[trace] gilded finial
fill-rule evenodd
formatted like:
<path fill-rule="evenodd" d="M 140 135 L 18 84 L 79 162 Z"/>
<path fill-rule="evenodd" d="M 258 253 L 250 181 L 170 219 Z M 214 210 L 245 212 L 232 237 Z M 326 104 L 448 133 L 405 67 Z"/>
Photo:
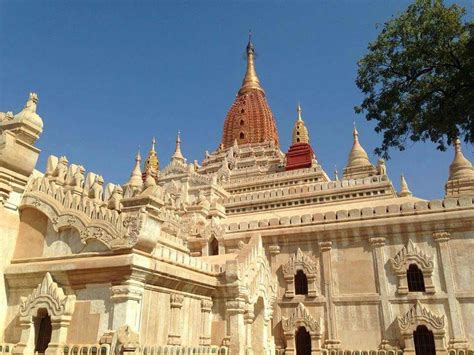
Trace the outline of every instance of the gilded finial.
<path fill-rule="evenodd" d="M 302 111 L 300 103 L 298 102 L 297 108 L 298 118 L 299 121 L 302 121 L 302 119 L 301 115 Z"/>
<path fill-rule="evenodd" d="M 455 152 L 457 153 L 461 152 L 461 142 L 459 138 L 455 138 L 457 139 L 454 142 Z"/>
<path fill-rule="evenodd" d="M 334 165 L 334 177 L 335 181 L 339 181 L 339 179 L 337 167 L 338 166 Z"/>
<path fill-rule="evenodd" d="M 358 141 L 358 138 L 359 134 L 357 130 L 355 121 L 353 121 L 353 133 L 354 141 Z"/>
<path fill-rule="evenodd" d="M 152 175 L 156 176 L 159 170 L 159 161 L 156 152 L 156 140 L 154 136 L 152 139 L 152 145 L 145 162 L 144 171 L 150 170 Z"/>
<path fill-rule="evenodd" d="M 298 102 L 297 109 L 297 119 L 295 123 L 295 126 L 293 130 L 292 139 L 292 144 L 305 143 L 309 143 L 309 136 L 308 131 L 302 118 L 302 111 L 301 106 Z"/>
<path fill-rule="evenodd" d="M 249 30 L 249 40 L 246 48 L 247 58 L 247 67 L 243 82 L 238 94 L 242 95 L 252 90 L 259 90 L 264 92 L 261 86 L 255 70 L 254 59 L 255 50 L 254 46 L 252 42 L 252 34 Z"/>

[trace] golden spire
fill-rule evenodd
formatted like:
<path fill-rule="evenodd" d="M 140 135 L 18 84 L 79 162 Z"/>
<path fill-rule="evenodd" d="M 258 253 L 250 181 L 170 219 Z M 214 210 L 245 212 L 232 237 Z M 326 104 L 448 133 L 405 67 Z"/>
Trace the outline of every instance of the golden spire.
<path fill-rule="evenodd" d="M 401 187 L 399 195 L 401 197 L 412 196 L 412 194 L 408 187 L 407 183 L 403 174 L 401 176 Z"/>
<path fill-rule="evenodd" d="M 242 85 L 238 93 L 240 96 L 252 90 L 259 90 L 264 92 L 261 86 L 255 70 L 254 59 L 255 51 L 254 46 L 251 40 L 252 33 L 249 30 L 249 41 L 246 48 L 247 58 L 247 67 L 245 75 L 243 81 Z"/>
<path fill-rule="evenodd" d="M 298 103 L 297 107 L 298 119 L 297 117 L 298 121 L 302 121 L 301 113 L 302 111 L 300 103 Z"/>
<path fill-rule="evenodd" d="M 180 145 L 181 142 L 180 137 L 180 132 L 178 131 L 176 140 L 176 144 L 175 151 L 172 157 L 172 160 L 180 161 L 181 163 L 185 163 L 185 160 L 181 152 Z"/>
<path fill-rule="evenodd" d="M 148 154 L 147 158 L 145 162 L 144 170 L 146 173 L 149 169 L 150 170 L 152 175 L 156 175 L 159 170 L 159 161 L 155 150 L 156 140 L 153 136 L 152 142 L 152 146 Z"/>
<path fill-rule="evenodd" d="M 467 178 L 468 179 L 474 179 L 474 170 L 472 165 L 470 161 L 464 157 L 461 148 L 461 143 L 459 139 L 456 139 L 454 143 L 455 151 L 455 155 L 452 163 L 449 168 L 450 173 L 449 176 L 449 180 L 463 179 Z"/>
<path fill-rule="evenodd" d="M 292 144 L 305 143 L 309 144 L 309 134 L 301 115 L 302 111 L 300 104 L 298 102 L 297 109 L 297 119 L 294 126 L 292 136 Z"/>

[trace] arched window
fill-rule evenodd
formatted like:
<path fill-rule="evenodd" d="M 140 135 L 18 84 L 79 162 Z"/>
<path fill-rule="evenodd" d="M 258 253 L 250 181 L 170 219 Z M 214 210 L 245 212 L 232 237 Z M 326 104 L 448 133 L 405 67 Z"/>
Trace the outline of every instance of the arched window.
<path fill-rule="evenodd" d="M 409 292 L 425 292 L 425 287 L 423 275 L 422 271 L 420 270 L 416 264 L 410 264 L 408 269 L 407 272 L 407 278 L 408 288 Z"/>
<path fill-rule="evenodd" d="M 308 294 L 308 283 L 307 278 L 305 274 L 302 270 L 298 270 L 295 276 L 295 294 L 306 295 Z"/>
<path fill-rule="evenodd" d="M 415 348 L 415 355 L 434 355 L 436 354 L 434 338 L 433 333 L 429 330 L 423 325 L 419 325 L 416 329 L 413 334 L 414 338 Z"/>
<path fill-rule="evenodd" d="M 239 136 L 240 139 L 244 139 L 245 137 L 244 133 L 242 131 Z"/>
<path fill-rule="evenodd" d="M 306 329 L 305 327 L 299 327 L 296 333 L 296 354 L 299 355 L 311 355 L 311 337 L 309 333 Z"/>
<path fill-rule="evenodd" d="M 49 344 L 51 339 L 52 331 L 51 319 L 46 309 L 40 309 L 35 320 L 34 319 L 36 337 L 35 346 L 35 352 L 38 352 L 40 354 L 44 354 Z"/>
<path fill-rule="evenodd" d="M 210 241 L 208 245 L 209 246 L 208 255 L 212 256 L 213 255 L 218 255 L 219 253 L 218 243 L 217 239 L 213 237 Z"/>
<path fill-rule="evenodd" d="M 244 124 L 244 120 L 242 120 L 244 119 L 240 120 L 240 125 L 243 126 Z"/>
<path fill-rule="evenodd" d="M 299 143 L 300 142 L 300 138 L 297 138 L 297 142 Z"/>

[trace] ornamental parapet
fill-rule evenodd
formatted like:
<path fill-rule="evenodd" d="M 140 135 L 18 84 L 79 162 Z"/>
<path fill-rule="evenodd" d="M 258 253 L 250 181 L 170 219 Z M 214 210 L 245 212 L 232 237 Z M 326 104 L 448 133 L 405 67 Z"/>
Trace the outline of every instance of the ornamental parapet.
<path fill-rule="evenodd" d="M 271 186 L 273 182 L 269 180 L 263 189 L 241 189 L 229 190 L 234 194 L 224 201 L 227 214 L 245 213 L 246 212 L 278 209 L 297 206 L 326 204 L 332 202 L 351 201 L 363 199 L 370 197 L 396 197 L 396 193 L 390 181 L 386 175 L 381 175 L 355 179 L 335 181 L 322 181 L 313 174 L 314 179 L 307 178 L 289 181 L 281 187 L 281 183 L 269 188 L 266 186 Z"/>
<path fill-rule="evenodd" d="M 448 198 L 441 200 L 437 199 L 429 201 L 423 201 L 409 202 L 400 204 L 394 203 L 387 205 L 372 207 L 355 208 L 348 210 L 339 210 L 308 214 L 267 218 L 259 220 L 251 220 L 247 222 L 233 223 L 224 225 L 226 233 L 237 233 L 255 230 L 261 230 L 299 226 L 309 226 L 358 221 L 371 219 L 401 217 L 439 213 L 455 211 L 469 210 L 474 211 L 474 198 L 466 196 L 458 198 Z M 462 218 L 461 215 L 456 218 Z"/>
<path fill-rule="evenodd" d="M 150 214 L 143 208 L 137 208 L 126 212 L 122 211 L 122 203 L 123 191 L 120 185 L 108 184 L 104 187 L 104 182 L 101 176 L 91 172 L 86 175 L 83 167 L 79 165 L 69 164 L 66 157 L 58 158 L 50 155 L 45 175 L 33 179 L 29 184 L 23 196 L 20 208 L 34 208 L 45 214 L 51 222 L 53 229 L 57 232 L 62 228 L 74 228 L 79 232 L 82 243 L 86 244 L 91 240 L 97 240 L 112 250 L 119 249 L 137 248 L 149 252 L 156 246 L 157 236 L 153 236 L 143 233 L 143 227 L 147 222 Z"/>

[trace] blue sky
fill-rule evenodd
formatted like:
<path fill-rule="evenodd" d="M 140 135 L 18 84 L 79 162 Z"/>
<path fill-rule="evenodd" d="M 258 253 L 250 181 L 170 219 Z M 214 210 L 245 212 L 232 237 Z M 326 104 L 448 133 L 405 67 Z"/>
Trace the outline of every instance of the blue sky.
<path fill-rule="evenodd" d="M 382 23 L 407 6 L 406 1 L 245 1 L 187 1 L 24 1 L 0 0 L 0 110 L 18 112 L 23 106 L 30 91 L 36 91 L 40 99 L 38 110 L 45 124 L 44 132 L 37 144 L 42 151 L 37 168 L 43 171 L 48 154 L 66 155 L 70 162 L 83 164 L 87 170 L 102 174 L 106 182 L 124 183 L 128 178 L 138 146 L 146 156 L 152 136 L 156 136 L 158 154 L 162 165 L 166 165 L 173 151 L 176 132 L 181 131 L 183 153 L 190 162 L 203 159 L 205 150 L 213 151 L 220 142 L 224 118 L 239 88 L 245 69 L 244 51 L 248 29 L 252 29 L 258 57 L 256 63 L 258 74 L 277 122 L 283 151 L 287 151 L 296 114 L 296 103 L 300 102 L 316 156 L 330 177 L 336 164 L 341 173 L 352 144 L 352 122 L 356 121 L 362 143 L 375 163 L 373 151 L 382 138 L 373 131 L 374 124 L 355 114 L 353 107 L 361 102 L 361 95 L 355 84 L 356 62 L 366 52 L 367 44 L 377 36 L 376 23 Z M 442 197 L 453 152 L 438 152 L 433 144 L 417 143 L 403 152 L 391 151 L 392 159 L 387 163 L 388 172 L 398 189 L 400 173 L 404 173 L 414 195 L 426 198 Z M 458 2 L 466 8 L 471 18 L 474 6 L 467 0 Z M 464 154 L 472 161 L 474 148 L 463 145 Z"/>

